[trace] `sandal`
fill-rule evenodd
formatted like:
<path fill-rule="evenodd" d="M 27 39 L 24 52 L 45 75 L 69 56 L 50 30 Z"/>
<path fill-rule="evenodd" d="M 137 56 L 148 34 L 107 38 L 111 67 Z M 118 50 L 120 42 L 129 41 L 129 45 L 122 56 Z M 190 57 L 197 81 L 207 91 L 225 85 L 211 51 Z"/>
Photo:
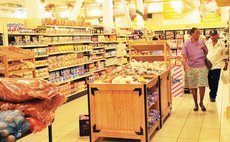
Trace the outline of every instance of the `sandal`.
<path fill-rule="evenodd" d="M 193 110 L 194 111 L 198 111 L 199 107 L 198 109 L 198 106 L 195 106 Z"/>
<path fill-rule="evenodd" d="M 204 105 L 202 104 L 203 105 L 199 104 L 201 109 L 203 112 L 207 110 L 206 109 Z"/>

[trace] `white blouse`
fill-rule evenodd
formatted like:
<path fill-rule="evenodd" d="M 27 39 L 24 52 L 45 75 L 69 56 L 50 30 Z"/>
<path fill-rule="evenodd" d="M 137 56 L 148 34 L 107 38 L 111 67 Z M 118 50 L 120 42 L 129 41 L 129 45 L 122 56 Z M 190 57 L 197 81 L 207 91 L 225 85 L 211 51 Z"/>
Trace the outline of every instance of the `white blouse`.
<path fill-rule="evenodd" d="M 213 65 L 212 70 L 215 69 L 222 69 L 224 67 L 224 63 L 223 59 L 225 59 L 229 56 L 225 54 L 225 49 L 222 45 L 220 40 L 219 39 L 215 46 L 214 47 L 211 39 L 210 39 L 205 43 L 208 49 L 208 53 L 207 58 L 211 61 Z"/>

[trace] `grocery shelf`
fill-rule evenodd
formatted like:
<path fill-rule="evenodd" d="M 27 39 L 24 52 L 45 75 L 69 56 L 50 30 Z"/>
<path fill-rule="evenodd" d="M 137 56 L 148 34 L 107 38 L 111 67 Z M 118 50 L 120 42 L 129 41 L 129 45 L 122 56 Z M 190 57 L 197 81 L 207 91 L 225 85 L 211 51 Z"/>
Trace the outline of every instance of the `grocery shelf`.
<path fill-rule="evenodd" d="M 95 53 L 90 53 L 91 55 L 100 54 L 105 54 L 105 52 L 99 52 Z"/>
<path fill-rule="evenodd" d="M 79 53 L 86 52 L 90 52 L 92 50 L 83 50 L 81 51 L 74 51 L 74 53 Z"/>
<path fill-rule="evenodd" d="M 106 70 L 106 68 L 102 68 L 103 69 L 93 70 L 95 71 L 91 71 L 89 72 L 93 73 L 101 71 Z"/>
<path fill-rule="evenodd" d="M 36 65 L 36 67 L 44 67 L 49 65 L 47 64 L 44 64 L 40 65 Z"/>
<path fill-rule="evenodd" d="M 35 56 L 35 58 L 36 58 L 49 57 L 47 56 L 49 55 L 38 55 L 40 56 Z"/>
<path fill-rule="evenodd" d="M 64 45 L 75 44 L 88 43 L 92 43 L 92 41 L 83 41 L 79 42 L 69 42 L 55 43 L 49 43 L 49 45 Z"/>
<path fill-rule="evenodd" d="M 29 44 L 31 45 L 27 44 L 29 45 L 13 45 L 16 47 L 21 48 L 25 48 L 38 47 L 47 47 L 49 45 L 47 44 Z"/>
<path fill-rule="evenodd" d="M 70 28 L 83 29 L 89 28 L 91 27 L 86 27 L 72 26 L 66 26 L 52 25 L 44 25 L 40 26 L 37 26 L 41 28 L 44 27 L 50 27 L 63 28 Z"/>
<path fill-rule="evenodd" d="M 86 77 L 93 75 L 90 73 L 88 73 L 77 77 L 66 80 L 58 83 L 54 83 L 54 84 L 59 85 L 63 84 L 76 80 Z"/>
<path fill-rule="evenodd" d="M 102 49 L 106 47 L 104 47 L 100 46 L 102 47 L 93 47 L 93 49 Z"/>
<path fill-rule="evenodd" d="M 15 36 L 22 35 L 26 35 L 31 36 L 29 35 L 33 36 L 31 35 L 38 35 L 36 36 L 44 35 L 41 33 L 24 33 L 16 32 L 18 33 L 14 32 L 16 33 L 8 32 L 8 35 Z"/>
<path fill-rule="evenodd" d="M 72 65 L 70 66 L 66 66 L 53 69 L 49 69 L 49 72 L 51 72 L 64 69 L 69 68 L 75 67 L 79 65 Z"/>
<path fill-rule="evenodd" d="M 52 53 L 48 53 L 49 56 L 54 55 L 65 54 L 74 53 L 74 51 L 67 51 L 65 52 L 58 52 Z"/>
<path fill-rule="evenodd" d="M 87 34 L 89 33 L 85 34 L 78 33 L 68 34 L 62 34 L 64 33 L 56 34 L 51 34 L 45 33 L 44 36 L 51 36 L 49 37 L 55 36 L 53 37 L 58 36 L 91 36 L 94 34 Z"/>
<path fill-rule="evenodd" d="M 14 71 L 9 71 L 10 76 L 11 75 L 16 74 L 21 74 L 27 72 L 35 71 L 35 68 L 30 68 L 32 69 L 27 68 L 26 69 L 22 69 Z"/>
<path fill-rule="evenodd" d="M 114 47 L 112 48 L 105 48 L 105 50 L 113 50 L 118 48 Z"/>

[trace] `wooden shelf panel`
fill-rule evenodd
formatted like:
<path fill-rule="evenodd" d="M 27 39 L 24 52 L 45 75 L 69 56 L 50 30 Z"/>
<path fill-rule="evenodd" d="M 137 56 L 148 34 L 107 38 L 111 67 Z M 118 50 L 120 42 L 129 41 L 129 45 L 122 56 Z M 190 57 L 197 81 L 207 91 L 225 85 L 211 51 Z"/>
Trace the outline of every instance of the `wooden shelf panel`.
<path fill-rule="evenodd" d="M 44 44 L 45 45 L 41 44 L 32 44 L 30 45 L 14 45 L 15 47 L 22 48 L 26 48 L 39 47 L 47 47 L 49 45 L 47 44 L 48 45 Z"/>
<path fill-rule="evenodd" d="M 22 69 L 14 71 L 9 71 L 9 73 L 10 75 L 15 74 L 19 74 L 32 71 L 35 71 L 34 67 L 33 69 Z"/>
<path fill-rule="evenodd" d="M 160 50 L 164 50 L 164 44 L 134 44 L 136 45 L 131 45 L 131 48 L 133 48 L 139 51 L 145 51 Z"/>
<path fill-rule="evenodd" d="M 135 56 L 131 56 L 132 58 L 137 60 L 138 61 L 147 61 L 151 62 L 156 61 L 164 61 L 164 59 L 165 61 L 164 56 L 158 56 L 146 55 L 140 56 L 142 55 L 138 56 L 137 55 Z"/>
<path fill-rule="evenodd" d="M 154 125 L 154 126 L 149 129 L 148 130 L 148 138 L 149 140 L 157 128 L 160 128 L 160 121 L 157 121 Z"/>

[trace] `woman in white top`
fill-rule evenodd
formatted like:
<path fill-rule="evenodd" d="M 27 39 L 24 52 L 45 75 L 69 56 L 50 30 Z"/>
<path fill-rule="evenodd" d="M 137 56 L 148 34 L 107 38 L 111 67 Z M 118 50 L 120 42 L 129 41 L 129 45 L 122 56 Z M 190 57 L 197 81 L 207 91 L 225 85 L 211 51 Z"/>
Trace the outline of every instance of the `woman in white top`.
<path fill-rule="evenodd" d="M 227 59 L 227 55 L 224 54 L 224 48 L 222 45 L 220 39 L 219 41 L 219 36 L 217 31 L 215 30 L 211 30 L 210 33 L 210 39 L 205 43 L 208 48 L 209 51 L 207 57 L 212 63 L 213 65 L 211 69 L 208 74 L 208 80 L 210 92 L 209 91 L 210 101 L 214 103 L 217 95 L 219 81 L 220 77 L 221 70 L 223 67 L 223 70 L 227 70 L 227 60 L 224 59 Z"/>

